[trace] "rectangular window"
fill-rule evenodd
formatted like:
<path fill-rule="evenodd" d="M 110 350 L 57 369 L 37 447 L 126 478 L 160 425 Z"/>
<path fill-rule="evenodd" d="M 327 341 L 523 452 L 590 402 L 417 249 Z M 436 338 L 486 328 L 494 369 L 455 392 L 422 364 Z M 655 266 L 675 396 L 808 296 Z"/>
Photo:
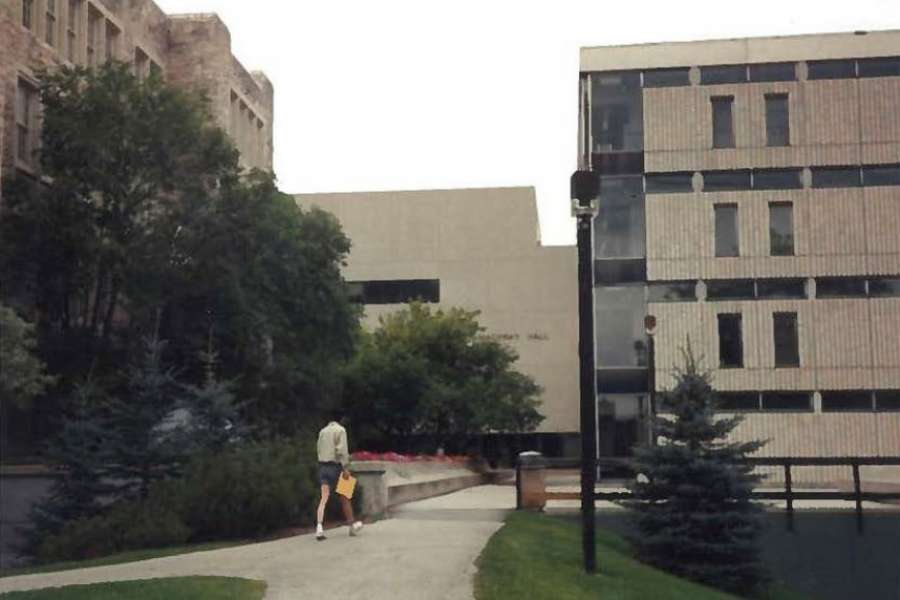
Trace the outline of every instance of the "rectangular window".
<path fill-rule="evenodd" d="M 68 0 L 68 14 L 66 34 L 66 56 L 69 61 L 75 63 L 77 60 L 78 36 L 80 15 L 80 4 L 81 0 Z"/>
<path fill-rule="evenodd" d="M 749 64 L 749 76 L 751 82 L 768 82 L 791 81 L 796 80 L 796 63 L 786 62 L 788 63 L 775 63 Z"/>
<path fill-rule="evenodd" d="M 33 31 L 35 23 L 35 0 L 22 0 L 22 23 L 23 27 Z"/>
<path fill-rule="evenodd" d="M 107 62 L 114 61 L 118 57 L 119 51 L 118 53 L 119 30 L 111 22 L 107 21 L 105 29 L 105 58 Z"/>
<path fill-rule="evenodd" d="M 720 368 L 743 368 L 743 351 L 741 318 L 741 314 L 718 314 L 718 321 L 719 351 L 719 362 Z"/>
<path fill-rule="evenodd" d="M 643 258 L 645 254 L 645 219 L 643 182 L 641 176 L 606 176 L 601 179 L 598 213 L 594 220 L 594 253 L 597 258 Z"/>
<path fill-rule="evenodd" d="M 864 278 L 846 277 L 824 277 L 815 279 L 816 285 L 816 298 L 859 298 L 866 297 L 866 282 Z"/>
<path fill-rule="evenodd" d="M 746 65 L 722 65 L 720 66 L 706 66 L 700 67 L 700 81 L 701 85 L 725 84 L 734 83 L 742 83 L 747 81 L 747 69 Z"/>
<path fill-rule="evenodd" d="M 703 192 L 709 192 L 740 191 L 746 191 L 752 188 L 751 170 L 728 170 L 726 171 L 706 171 L 702 172 L 703 184 Z"/>
<path fill-rule="evenodd" d="M 873 410 L 874 406 L 874 400 L 872 392 L 868 391 L 850 390 L 843 390 L 839 391 L 821 391 L 822 412 L 869 412 Z"/>
<path fill-rule="evenodd" d="M 900 411 L 900 390 L 875 390 L 875 411 L 896 412 Z"/>
<path fill-rule="evenodd" d="M 790 168 L 788 169 L 757 169 L 752 171 L 752 189 L 757 190 L 802 189 L 802 169 Z"/>
<path fill-rule="evenodd" d="M 591 73 L 591 129 L 595 153 L 620 152 L 635 152 L 643 150 L 643 106 L 639 71 L 609 73 Z"/>
<path fill-rule="evenodd" d="M 812 396 L 810 392 L 773 392 L 762 392 L 762 410 L 767 411 L 812 411 Z"/>
<path fill-rule="evenodd" d="M 789 106 L 788 94 L 765 94 L 765 101 L 766 127 L 767 146 L 786 146 L 790 145 Z"/>
<path fill-rule="evenodd" d="M 712 145 L 713 148 L 732 148 L 735 146 L 732 109 L 734 100 L 732 96 L 726 96 L 724 97 L 711 97 L 712 121 L 713 140 Z"/>
<path fill-rule="evenodd" d="M 646 313 L 644 302 L 644 290 L 642 285 L 612 287 L 600 287 L 595 290 L 595 313 L 596 317 L 595 328 L 596 363 L 598 367 L 637 367 L 646 366 L 647 358 L 646 336 L 644 325 L 644 317 Z"/>
<path fill-rule="evenodd" d="M 91 5 L 89 3 L 88 8 L 88 23 L 86 51 L 87 66 L 94 67 L 98 65 L 99 58 L 97 50 L 101 40 L 103 22 L 104 22 L 102 14 Z"/>
<path fill-rule="evenodd" d="M 642 78 L 644 88 L 663 87 L 690 86 L 689 67 L 678 68 L 652 69 L 643 71 Z"/>
<path fill-rule="evenodd" d="M 424 302 L 440 302 L 440 280 L 377 280 L 375 281 L 367 281 L 347 282 L 347 292 L 351 300 L 368 304 L 397 304 L 406 303 L 417 300 Z"/>
<path fill-rule="evenodd" d="M 36 119 L 38 100 L 38 92 L 36 88 L 27 82 L 20 79 L 18 83 L 16 101 L 16 157 L 18 161 L 30 167 L 34 167 L 36 160 L 37 139 L 36 128 Z"/>
<path fill-rule="evenodd" d="M 696 281 L 685 281 L 683 282 L 657 282 L 649 283 L 647 287 L 648 291 L 648 302 L 669 302 L 696 301 Z"/>
<path fill-rule="evenodd" d="M 868 187 L 881 186 L 900 186 L 900 164 L 891 164 L 887 165 L 875 165 L 865 166 L 862 168 L 863 174 L 863 185 Z"/>
<path fill-rule="evenodd" d="M 808 80 L 835 79 L 851 79 L 856 77 L 856 61 L 852 59 L 842 59 L 838 60 L 830 60 L 808 61 Z"/>
<path fill-rule="evenodd" d="M 56 45 L 57 24 L 56 0 L 46 0 L 45 9 L 45 40 L 49 45 L 54 46 Z"/>
<path fill-rule="evenodd" d="M 729 300 L 752 300 L 755 296 L 754 280 L 711 280 L 706 282 L 706 299 L 710 301 Z"/>
<path fill-rule="evenodd" d="M 146 79 L 149 75 L 149 57 L 141 48 L 137 47 L 135 48 L 134 65 L 134 72 L 136 77 L 140 80 Z"/>
<path fill-rule="evenodd" d="M 805 279 L 771 279 L 769 280 L 759 280 L 756 282 L 757 292 L 758 299 L 807 299 Z"/>
<path fill-rule="evenodd" d="M 672 172 L 670 173 L 647 173 L 645 176 L 645 188 L 647 194 L 682 193 L 689 193 L 693 192 L 693 172 Z"/>
<path fill-rule="evenodd" d="M 811 170 L 813 188 L 842 188 L 857 187 L 861 186 L 860 168 L 856 167 L 813 167 Z"/>
<path fill-rule="evenodd" d="M 881 277 L 868 280 L 869 296 L 874 297 L 900 297 L 900 277 Z"/>
<path fill-rule="evenodd" d="M 771 202 L 769 205 L 769 219 L 770 253 L 773 256 L 794 256 L 794 242 L 792 208 L 792 202 Z"/>
<path fill-rule="evenodd" d="M 731 412 L 756 411 L 760 409 L 760 395 L 756 392 L 717 392 L 718 404 L 717 409 L 720 411 Z"/>
<path fill-rule="evenodd" d="M 773 317 L 774 361 L 775 367 L 800 367 L 797 313 L 789 312 L 775 312 Z"/>
<path fill-rule="evenodd" d="M 596 285 L 606 285 L 604 286 L 632 283 L 641 283 L 646 281 L 646 259 L 603 259 L 594 261 L 594 277 Z"/>
<path fill-rule="evenodd" d="M 861 59 L 858 60 L 858 77 L 863 78 L 900 76 L 900 57 L 895 56 L 893 57 L 885 57 Z"/>
<path fill-rule="evenodd" d="M 714 206 L 715 220 L 715 257 L 735 257 L 739 256 L 739 237 L 738 208 L 736 204 L 720 204 Z"/>

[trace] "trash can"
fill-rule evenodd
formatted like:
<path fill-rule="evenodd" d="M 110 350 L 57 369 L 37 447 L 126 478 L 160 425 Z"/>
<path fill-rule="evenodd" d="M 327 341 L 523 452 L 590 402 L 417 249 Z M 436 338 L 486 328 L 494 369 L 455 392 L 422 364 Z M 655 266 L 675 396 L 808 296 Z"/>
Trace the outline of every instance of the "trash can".
<path fill-rule="evenodd" d="M 542 510 L 546 504 L 545 494 L 546 488 L 546 479 L 545 472 L 546 462 L 541 452 L 531 451 L 519 453 L 517 465 L 517 509 L 533 509 Z"/>

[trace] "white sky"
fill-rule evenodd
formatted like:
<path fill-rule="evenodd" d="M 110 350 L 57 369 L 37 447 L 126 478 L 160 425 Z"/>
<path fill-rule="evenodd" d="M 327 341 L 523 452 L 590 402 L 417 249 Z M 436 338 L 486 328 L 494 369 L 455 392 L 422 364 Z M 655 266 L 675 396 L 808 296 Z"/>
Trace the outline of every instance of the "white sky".
<path fill-rule="evenodd" d="M 576 166 L 579 47 L 586 46 L 900 28 L 900 0 L 681 0 L 554 0 L 455 0 L 448 2 L 422 0 L 154 0 L 166 13 L 217 12 L 230 29 L 234 54 L 248 70 L 264 70 L 275 87 L 274 166 L 282 191 L 295 193 L 506 186 L 535 186 L 543 241 L 547 244 L 574 243 L 574 224 L 569 215 L 568 180 Z"/>

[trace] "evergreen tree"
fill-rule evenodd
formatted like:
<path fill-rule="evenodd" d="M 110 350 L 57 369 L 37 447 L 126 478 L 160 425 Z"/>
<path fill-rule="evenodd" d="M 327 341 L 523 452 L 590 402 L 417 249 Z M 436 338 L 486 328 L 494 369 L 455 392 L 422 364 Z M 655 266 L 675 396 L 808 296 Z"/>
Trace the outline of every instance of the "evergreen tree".
<path fill-rule="evenodd" d="M 677 384 L 673 390 L 662 395 L 662 409 L 671 414 L 654 420 L 655 433 L 660 436 L 658 445 L 635 448 L 635 470 L 645 475 L 632 484 L 633 500 L 626 503 L 631 510 L 636 532 L 632 540 L 638 557 L 645 562 L 682 577 L 739 594 L 755 593 L 767 579 L 761 559 L 760 537 L 763 527 L 761 507 L 751 499 L 751 492 L 761 477 L 753 474 L 746 457 L 760 448 L 764 442 L 727 442 L 727 435 L 740 423 L 740 417 L 716 418 L 717 394 L 711 386 L 709 373 L 701 372 L 689 346 L 684 354 L 686 366 L 676 370 Z"/>
<path fill-rule="evenodd" d="M 104 392 L 97 383 L 90 379 L 75 388 L 67 404 L 68 411 L 61 431 L 49 442 L 44 454 L 47 466 L 59 473 L 46 497 L 37 501 L 32 508 L 28 525 L 22 531 L 25 540 L 20 550 L 28 556 L 38 556 L 41 543 L 46 536 L 58 533 L 65 523 L 73 520 L 93 517 L 103 511 L 103 499 L 108 498 L 112 491 L 104 469 L 106 458 L 105 448 L 108 431 L 99 407 L 106 401 Z"/>

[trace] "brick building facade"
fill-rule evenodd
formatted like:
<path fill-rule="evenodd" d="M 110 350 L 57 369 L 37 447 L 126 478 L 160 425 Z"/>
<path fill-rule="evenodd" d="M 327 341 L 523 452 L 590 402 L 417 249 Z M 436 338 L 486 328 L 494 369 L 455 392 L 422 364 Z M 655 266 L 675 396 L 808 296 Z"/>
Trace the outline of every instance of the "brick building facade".
<path fill-rule="evenodd" d="M 145 76 L 155 70 L 161 70 L 168 82 L 176 85 L 201 87 L 210 98 L 212 114 L 219 125 L 229 133 L 241 155 L 241 166 L 272 171 L 273 85 L 261 71 L 248 72 L 232 54 L 230 32 L 216 14 L 167 15 L 151 0 L 1 0 L 0 7 L 0 108 L 3 126 L 0 132 L 0 176 L 15 171 L 37 175 L 40 122 L 40 106 L 35 73 L 41 69 L 52 69 L 67 65 L 94 66 L 111 59 L 132 62 L 136 75 Z"/>

